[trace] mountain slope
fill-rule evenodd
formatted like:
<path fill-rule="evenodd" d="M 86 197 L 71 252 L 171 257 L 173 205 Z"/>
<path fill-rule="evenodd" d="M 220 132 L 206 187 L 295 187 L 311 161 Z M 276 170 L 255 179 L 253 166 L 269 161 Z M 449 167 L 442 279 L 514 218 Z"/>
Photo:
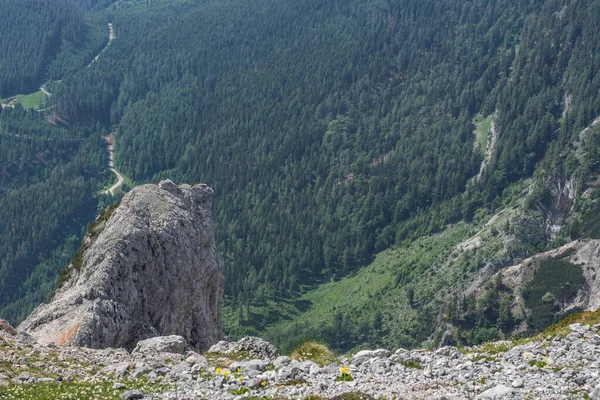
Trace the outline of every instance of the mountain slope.
<path fill-rule="evenodd" d="M 217 192 L 218 237 L 227 259 L 227 293 L 232 304 L 240 305 L 296 295 L 300 283 L 343 275 L 393 243 L 437 229 L 496 200 L 509 183 L 532 174 L 536 162 L 543 158 L 547 144 L 555 138 L 561 112 L 553 106 L 564 89 L 561 78 L 568 74 L 573 83 L 588 79 L 578 71 L 581 47 L 595 41 L 585 13 L 574 3 L 461 2 L 383 1 L 377 3 L 308 1 L 280 2 L 264 1 L 256 3 L 192 1 L 116 7 L 110 14 L 121 33 L 102 70 L 87 71 L 65 81 L 57 93 L 62 111 L 75 118 L 91 115 L 117 128 L 115 160 L 120 169 L 139 182 L 168 176 L 178 180 L 211 182 Z M 478 113 L 489 115 L 497 111 L 498 144 L 482 184 L 464 203 L 460 195 L 478 170 L 483 156 L 473 150 L 473 117 Z M 436 208 L 417 232 L 404 222 L 433 204 Z M 570 102 L 572 112 L 588 103 L 579 94 Z M 540 19 L 558 26 L 548 33 L 536 21 Z M 565 38 L 564 31 L 578 23 L 585 27 Z M 516 110 L 526 110 L 528 122 L 514 116 Z M 537 71 L 545 65 L 549 76 L 538 76 Z M 520 160 L 507 156 L 514 148 Z M 594 2 L 585 3 L 591 11 L 598 5 Z M 540 82 L 536 85 L 520 85 L 522 81 Z M 99 93 L 95 98 L 84 95 L 88 91 Z M 107 70 L 122 69 L 122 76 Z"/>
<path fill-rule="evenodd" d="M 118 169 L 138 182 L 153 181 L 168 177 L 177 181 L 208 182 L 215 190 L 217 241 L 225 259 L 226 293 L 231 333 L 264 332 L 282 316 L 274 312 L 266 319 L 248 318 L 262 307 L 279 312 L 310 288 L 348 275 L 371 262 L 374 254 L 436 232 L 462 220 L 484 224 L 483 217 L 496 214 L 526 189 L 510 186 L 535 176 L 528 212 L 524 213 L 520 241 L 502 261 L 502 266 L 546 248 L 555 237 L 546 231 L 545 217 L 570 228 L 561 231 L 565 240 L 577 236 L 576 221 L 558 213 L 551 217 L 545 204 L 551 197 L 545 183 L 563 186 L 575 173 L 584 176 L 594 169 L 597 153 L 589 151 L 591 161 L 560 156 L 574 145 L 576 136 L 600 114 L 598 68 L 597 1 L 548 1 L 380 0 L 375 2 L 318 0 L 245 2 L 240 0 L 120 1 L 97 15 L 111 22 L 119 35 L 96 64 L 65 77 L 54 91 L 56 110 L 66 121 L 98 125 L 115 134 L 115 162 Z M 474 132 L 482 117 L 490 119 L 486 152 Z M 434 269 L 423 264 L 418 271 L 420 279 Z M 481 254 L 481 264 L 490 264 L 492 252 Z M 463 271 L 468 277 L 477 270 L 472 265 Z M 476 180 L 483 161 L 485 172 Z"/>

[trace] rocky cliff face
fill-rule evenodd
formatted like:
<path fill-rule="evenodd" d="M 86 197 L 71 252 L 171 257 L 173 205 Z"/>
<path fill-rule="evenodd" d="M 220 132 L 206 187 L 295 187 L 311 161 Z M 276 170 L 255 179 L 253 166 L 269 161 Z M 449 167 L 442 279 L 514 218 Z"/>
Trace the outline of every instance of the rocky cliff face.
<path fill-rule="evenodd" d="M 524 299 L 525 289 L 533 283 L 540 281 L 544 274 L 555 274 L 560 271 L 547 269 L 548 261 L 552 260 L 562 262 L 557 267 L 563 269 L 573 265 L 577 275 L 569 278 L 582 282 L 573 291 L 572 295 L 562 299 L 555 298 L 555 291 L 560 291 L 560 287 L 547 286 L 545 292 L 549 293 L 547 301 L 553 303 L 553 314 L 558 315 L 570 310 L 595 310 L 600 308 L 600 240 L 581 239 L 571 242 L 557 249 L 535 255 L 514 266 L 504 269 L 490 279 L 492 282 L 500 276 L 504 285 L 514 293 L 514 310 L 517 315 L 520 310 L 526 310 L 530 313 L 535 311 L 528 308 Z M 560 284 L 569 286 L 570 282 L 560 282 Z M 527 323 L 523 319 L 523 324 Z"/>
<path fill-rule="evenodd" d="M 164 181 L 157 185 L 146 185 L 135 188 L 124 197 L 119 207 L 110 213 L 104 212 L 91 227 L 80 250 L 66 272 L 68 278 L 49 303 L 40 306 L 18 327 L 34 336 L 40 344 L 74 345 L 94 348 L 121 347 L 131 350 L 139 340 L 162 335 L 182 335 L 193 350 L 204 351 L 223 337 L 221 314 L 223 290 L 223 274 L 220 259 L 215 247 L 211 209 L 213 191 L 205 185 L 176 185 L 169 181 Z"/>

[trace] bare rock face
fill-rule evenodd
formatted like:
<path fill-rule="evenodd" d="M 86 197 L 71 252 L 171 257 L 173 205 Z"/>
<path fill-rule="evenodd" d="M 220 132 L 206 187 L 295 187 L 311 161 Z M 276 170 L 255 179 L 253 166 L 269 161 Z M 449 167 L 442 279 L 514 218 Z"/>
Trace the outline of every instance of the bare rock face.
<path fill-rule="evenodd" d="M 223 274 L 220 259 L 215 247 L 211 212 L 213 191 L 205 185 L 176 185 L 169 181 L 164 181 L 157 185 L 145 185 L 135 188 L 123 198 L 120 206 L 110 212 L 103 212 L 90 228 L 82 249 L 75 257 L 67 272 L 68 278 L 49 303 L 39 306 L 18 328 L 32 334 L 41 344 L 73 345 L 95 348 L 120 347 L 132 350 L 138 341 L 157 336 L 181 335 L 195 351 L 204 351 L 223 337 L 221 314 L 223 291 Z"/>

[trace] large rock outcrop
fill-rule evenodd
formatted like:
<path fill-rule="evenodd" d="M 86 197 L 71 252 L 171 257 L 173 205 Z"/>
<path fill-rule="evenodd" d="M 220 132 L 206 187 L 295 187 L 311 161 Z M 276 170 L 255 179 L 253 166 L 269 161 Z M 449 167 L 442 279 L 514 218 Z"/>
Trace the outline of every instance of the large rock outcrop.
<path fill-rule="evenodd" d="M 575 289 L 573 295 L 565 299 L 558 299 L 554 297 L 554 289 L 559 289 L 547 286 L 548 299 L 545 301 L 554 303 L 554 312 L 556 316 L 569 311 L 585 310 L 592 311 L 600 309 L 600 240 L 594 239 L 580 239 L 571 242 L 559 248 L 538 254 L 516 265 L 504 269 L 491 277 L 491 282 L 501 279 L 503 286 L 514 294 L 513 313 L 519 316 L 525 309 L 530 315 L 532 310 L 528 309 L 523 296 L 528 285 L 536 281 L 536 274 L 552 274 L 557 272 L 543 268 L 542 262 L 552 260 L 558 260 L 563 263 L 558 265 L 572 265 L 578 267 L 574 269 L 578 276 L 572 276 L 568 278 L 582 282 Z M 520 329 L 526 329 L 527 320 L 523 319 Z M 573 282 L 563 281 L 559 284 L 569 286 Z M 478 294 L 482 296 L 485 292 L 483 285 Z"/>
<path fill-rule="evenodd" d="M 221 315 L 223 288 L 223 274 L 220 259 L 215 248 L 211 210 L 213 191 L 205 185 L 176 185 L 169 181 L 164 181 L 157 185 L 144 185 L 136 188 L 126 195 L 116 209 L 104 212 L 90 227 L 82 248 L 66 271 L 68 277 L 49 303 L 39 306 L 18 328 L 32 334 L 41 344 L 74 345 L 95 348 L 122 347 L 132 350 L 139 340 L 162 335 L 182 335 L 193 350 L 204 351 L 223 337 Z"/>

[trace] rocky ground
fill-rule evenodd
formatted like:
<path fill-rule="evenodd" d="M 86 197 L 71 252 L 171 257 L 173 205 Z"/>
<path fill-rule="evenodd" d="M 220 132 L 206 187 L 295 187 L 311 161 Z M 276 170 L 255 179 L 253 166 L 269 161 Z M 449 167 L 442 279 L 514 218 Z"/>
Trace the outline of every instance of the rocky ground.
<path fill-rule="evenodd" d="M 446 347 L 433 351 L 397 349 L 394 353 L 387 350 L 361 351 L 350 358 L 343 357 L 328 365 L 320 365 L 311 359 L 310 349 L 300 361 L 279 355 L 273 346 L 257 338 L 245 338 L 238 342 L 220 342 L 203 355 L 185 350 L 186 344 L 181 337 L 173 336 L 150 339 L 139 343 L 132 353 L 119 349 L 100 350 L 39 344 L 26 334 L 16 331 L 5 323 L 0 325 L 0 399 L 211 399 L 443 399 L 556 399 L 585 398 L 600 399 L 600 324 L 592 326 L 573 324 L 561 335 L 541 337 L 518 344 L 511 342 L 497 342 L 474 348 L 461 349 Z"/>

